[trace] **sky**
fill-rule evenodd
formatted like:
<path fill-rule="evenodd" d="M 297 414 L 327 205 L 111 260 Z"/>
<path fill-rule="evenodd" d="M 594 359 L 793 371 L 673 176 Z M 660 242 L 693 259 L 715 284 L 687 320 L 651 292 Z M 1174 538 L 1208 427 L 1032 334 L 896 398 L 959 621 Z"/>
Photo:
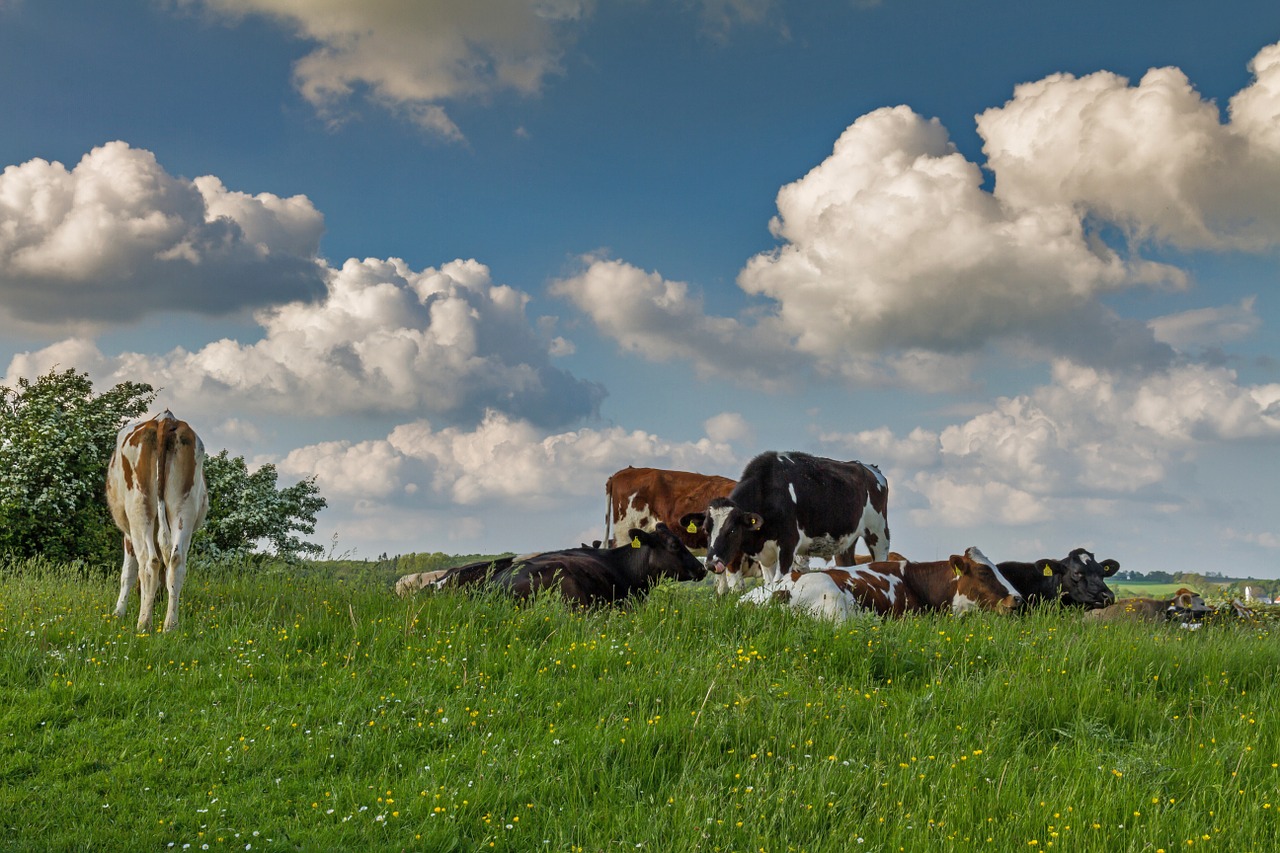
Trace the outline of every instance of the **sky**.
<path fill-rule="evenodd" d="M 1019 2 L 708 0 L 196 0 L 0 0 L 0 385 L 70 367 L 89 374 L 99 392 L 126 380 L 153 384 L 157 403 L 193 424 L 208 448 L 277 467 L 283 485 L 312 476 L 327 501 L 314 538 L 330 555 L 369 558 L 406 552 L 489 553 L 570 547 L 603 535 L 606 477 L 629 464 L 734 476 L 762 450 L 798 450 L 877 464 L 889 479 L 892 546 L 916 560 L 940 559 L 975 545 L 995 560 L 1059 557 L 1080 546 L 1134 569 L 1280 577 L 1280 5 L 1273 0 Z"/>

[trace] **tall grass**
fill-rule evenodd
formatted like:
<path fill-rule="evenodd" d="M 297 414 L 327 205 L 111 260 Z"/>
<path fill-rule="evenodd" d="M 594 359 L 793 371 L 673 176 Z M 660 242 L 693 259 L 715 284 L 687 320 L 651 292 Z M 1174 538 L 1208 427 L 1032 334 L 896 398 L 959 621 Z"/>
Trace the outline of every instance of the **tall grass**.
<path fill-rule="evenodd" d="M 1192 632 L 1169 626 L 1085 624 L 1074 614 L 1045 609 L 1022 617 L 865 619 L 836 628 L 781 610 L 738 607 L 701 586 L 665 586 L 632 610 L 574 611 L 550 596 L 522 605 L 495 595 L 426 594 L 399 601 L 381 585 L 350 583 L 297 570 L 249 574 L 192 567 L 177 632 L 142 636 L 112 616 L 116 581 L 45 565 L 4 574 L 0 591 L 0 844 L 16 849 L 173 850 L 397 849 L 420 850 L 913 850 L 947 848 L 1114 850 L 1273 850 L 1280 799 L 1279 653 L 1270 624 L 1220 624 Z"/>

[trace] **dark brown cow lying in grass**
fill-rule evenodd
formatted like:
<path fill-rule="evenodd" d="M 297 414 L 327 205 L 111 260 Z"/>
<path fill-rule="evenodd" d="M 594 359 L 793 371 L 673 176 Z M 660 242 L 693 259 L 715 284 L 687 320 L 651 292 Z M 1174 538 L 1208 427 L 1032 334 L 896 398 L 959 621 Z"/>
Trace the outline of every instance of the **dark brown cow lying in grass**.
<path fill-rule="evenodd" d="M 1213 612 L 1200 595 L 1183 587 L 1172 598 L 1130 598 L 1122 599 L 1107 607 L 1088 612 L 1084 618 L 1094 621 L 1181 621 L 1201 619 Z"/>
<path fill-rule="evenodd" d="M 486 586 L 496 587 L 520 598 L 526 598 L 541 590 L 556 589 L 566 600 L 583 606 L 616 603 L 629 598 L 644 598 L 651 587 L 666 577 L 679 581 L 700 580 L 706 575 L 704 567 L 665 524 L 659 524 L 654 532 L 631 529 L 629 543 L 612 549 L 585 547 L 473 563 L 437 572 L 426 573 L 419 588 L 443 589 Z"/>
<path fill-rule="evenodd" d="M 854 567 L 792 573 L 780 582 L 759 587 L 745 594 L 739 602 L 758 603 L 781 601 L 798 610 L 839 623 L 858 611 L 897 616 L 912 612 L 949 611 L 958 614 L 975 608 L 1012 613 L 1026 604 L 1019 593 L 978 548 L 971 547 L 962 555 L 954 555 L 948 560 L 923 563 L 904 561 L 868 563 Z"/>

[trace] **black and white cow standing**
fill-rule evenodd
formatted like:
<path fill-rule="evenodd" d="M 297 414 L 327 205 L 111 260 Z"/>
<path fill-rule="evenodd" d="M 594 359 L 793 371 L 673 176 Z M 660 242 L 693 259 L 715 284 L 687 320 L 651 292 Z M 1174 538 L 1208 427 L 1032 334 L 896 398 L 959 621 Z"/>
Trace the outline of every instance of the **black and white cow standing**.
<path fill-rule="evenodd" d="M 768 451 L 750 460 L 729 497 L 713 499 L 704 513 L 688 513 L 680 522 L 683 528 L 693 523 L 707 534 L 706 568 L 719 574 L 748 557 L 760 563 L 765 584 L 773 584 L 795 569 L 807 569 L 807 557 L 829 558 L 842 556 L 851 563 L 856 542 L 861 538 L 877 562 L 887 559 L 890 537 L 887 522 L 888 483 L 876 467 L 854 461 L 844 462 L 797 452 Z"/>

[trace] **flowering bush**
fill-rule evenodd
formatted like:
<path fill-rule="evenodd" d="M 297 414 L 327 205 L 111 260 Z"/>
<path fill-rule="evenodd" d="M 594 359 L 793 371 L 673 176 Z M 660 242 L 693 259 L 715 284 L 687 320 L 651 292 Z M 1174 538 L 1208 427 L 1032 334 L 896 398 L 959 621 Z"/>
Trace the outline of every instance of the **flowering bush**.
<path fill-rule="evenodd" d="M 120 539 L 106 504 L 104 485 L 106 469 L 121 422 L 144 413 L 156 395 L 150 384 L 126 382 L 95 396 L 88 375 L 69 369 L 60 373 L 53 370 L 33 381 L 19 377 L 16 389 L 0 385 L 0 553 L 23 557 L 41 555 L 54 560 L 80 560 L 114 563 L 119 557 Z"/>

